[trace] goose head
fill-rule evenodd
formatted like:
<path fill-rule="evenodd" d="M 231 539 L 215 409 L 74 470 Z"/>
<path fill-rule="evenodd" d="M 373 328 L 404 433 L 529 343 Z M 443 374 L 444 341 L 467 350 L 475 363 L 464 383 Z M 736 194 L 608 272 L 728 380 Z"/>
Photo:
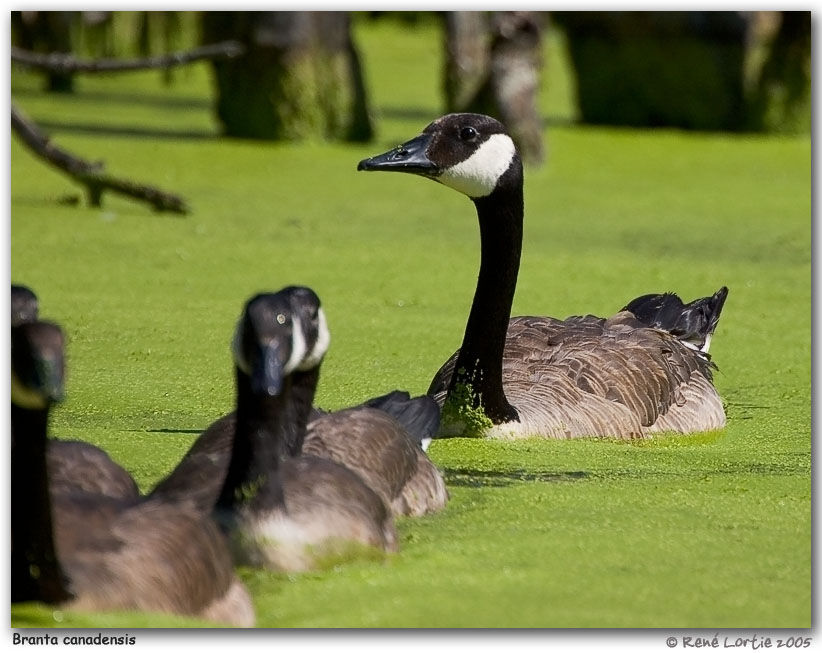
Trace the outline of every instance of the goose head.
<path fill-rule="evenodd" d="M 522 163 L 514 143 L 502 123 L 486 115 L 470 113 L 452 113 L 439 118 L 427 126 L 420 135 L 384 153 L 361 161 L 358 165 L 358 170 L 373 171 L 390 171 L 412 173 L 434 180 L 459 192 L 474 200 L 489 196 L 497 190 L 507 187 L 515 188 L 522 185 Z"/>
<path fill-rule="evenodd" d="M 232 342 L 232 352 L 236 368 L 249 378 L 252 391 L 255 395 L 278 396 L 282 391 L 285 378 L 302 362 L 307 350 L 303 331 L 299 320 L 292 313 L 289 297 L 282 293 L 259 293 L 248 301 L 237 324 Z"/>
<path fill-rule="evenodd" d="M 236 367 L 250 379 L 252 391 L 257 395 L 278 396 L 282 391 L 285 378 L 295 371 L 311 369 L 319 364 L 326 352 L 330 338 L 325 319 L 318 297 L 310 288 L 292 286 L 275 293 L 260 293 L 251 298 L 246 304 L 237 325 L 232 342 L 232 353 Z"/>
<path fill-rule="evenodd" d="M 11 329 L 11 401 L 19 407 L 30 410 L 41 410 L 64 399 L 65 364 L 64 359 L 64 336 L 59 326 L 50 322 L 37 321 L 21 324 Z"/>
<path fill-rule="evenodd" d="M 16 326 L 25 322 L 31 322 L 37 320 L 39 311 L 38 298 L 32 290 L 23 285 L 11 284 L 11 291 L 10 299 L 11 309 L 11 325 Z"/>

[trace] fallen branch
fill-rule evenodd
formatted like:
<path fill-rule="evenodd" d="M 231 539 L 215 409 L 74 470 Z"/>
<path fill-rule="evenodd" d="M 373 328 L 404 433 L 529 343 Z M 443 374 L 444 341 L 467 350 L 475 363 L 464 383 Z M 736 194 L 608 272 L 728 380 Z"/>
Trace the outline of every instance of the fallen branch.
<path fill-rule="evenodd" d="M 109 190 L 151 204 L 156 211 L 167 211 L 184 214 L 189 210 L 184 200 L 179 196 L 165 192 L 153 187 L 110 176 L 105 173 L 102 162 L 89 162 L 75 156 L 51 143 L 48 137 L 33 123 L 25 119 L 12 103 L 11 108 L 11 125 L 13 130 L 33 152 L 64 172 L 77 182 L 85 187 L 89 205 L 100 208 L 103 192 Z"/>
<path fill-rule="evenodd" d="M 113 59 L 83 60 L 66 53 L 38 53 L 11 46 L 11 62 L 57 74 L 116 72 L 163 68 L 169 68 L 205 59 L 233 58 L 245 53 L 245 47 L 237 41 L 227 41 L 203 46 L 190 50 L 136 59 Z"/>

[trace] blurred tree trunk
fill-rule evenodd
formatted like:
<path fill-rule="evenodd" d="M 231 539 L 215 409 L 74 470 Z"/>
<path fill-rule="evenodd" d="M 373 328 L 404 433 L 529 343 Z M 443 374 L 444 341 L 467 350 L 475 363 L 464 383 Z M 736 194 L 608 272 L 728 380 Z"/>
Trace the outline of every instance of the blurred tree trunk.
<path fill-rule="evenodd" d="M 13 11 L 11 15 L 11 23 L 13 42 L 26 50 L 48 53 L 59 53 L 68 54 L 72 52 L 72 24 L 78 16 L 78 12 L 66 11 Z M 71 74 L 61 73 L 49 73 L 47 77 L 46 90 L 53 92 L 60 92 L 69 93 L 73 91 L 73 78 Z"/>
<path fill-rule="evenodd" d="M 759 77 L 757 90 L 753 101 L 754 109 L 753 128 L 772 131 L 795 131 L 809 128 L 811 123 L 811 13 L 807 11 L 779 11 L 780 23 Z"/>
<path fill-rule="evenodd" d="M 486 80 L 490 61 L 490 30 L 489 17 L 486 12 L 472 11 L 454 11 L 445 13 L 445 47 L 444 94 L 448 111 L 460 111 L 469 106 Z"/>
<path fill-rule="evenodd" d="M 448 111 L 463 111 L 483 113 L 495 116 L 505 123 L 527 163 L 540 164 L 544 158 L 541 119 L 536 105 L 542 62 L 542 37 L 544 12 L 516 12 L 447 12 L 445 19 L 445 40 L 446 58 L 444 78 L 445 96 Z"/>
<path fill-rule="evenodd" d="M 372 137 L 373 131 L 359 58 L 351 36 L 350 15 L 346 12 L 203 12 L 203 42 L 238 40 L 246 46 L 247 54 L 234 60 L 213 62 L 218 94 L 217 113 L 228 135 L 240 137 L 286 140 L 320 137 L 336 140 L 365 141 Z"/>

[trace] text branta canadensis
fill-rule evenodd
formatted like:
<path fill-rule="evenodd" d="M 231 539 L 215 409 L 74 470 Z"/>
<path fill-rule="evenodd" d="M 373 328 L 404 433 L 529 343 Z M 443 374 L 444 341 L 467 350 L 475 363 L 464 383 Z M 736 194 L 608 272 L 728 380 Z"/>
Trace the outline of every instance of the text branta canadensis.
<path fill-rule="evenodd" d="M 60 440 L 52 438 L 48 440 L 47 453 L 51 492 L 61 492 L 79 490 L 96 493 L 116 498 L 137 498 L 139 494 L 138 486 L 130 474 L 103 450 L 89 443 L 77 440 Z M 37 321 L 39 314 L 39 301 L 36 294 L 28 287 L 20 284 L 11 284 L 11 323 L 12 327 L 28 322 Z M 18 384 L 18 389 L 25 386 Z"/>
<path fill-rule="evenodd" d="M 304 363 L 290 373 L 290 391 L 293 402 L 301 407 L 293 427 L 285 435 L 284 450 L 287 455 L 310 454 L 335 461 L 358 473 L 370 488 L 376 491 L 395 515 L 421 515 L 441 509 L 447 503 L 448 495 L 442 475 L 423 450 L 438 429 L 440 413 L 439 406 L 428 396 L 412 398 L 405 392 L 395 391 L 348 409 L 327 413 L 311 407 L 319 378 L 320 366 L 330 339 L 318 296 L 308 288 L 290 287 L 285 289 L 291 301 L 291 307 L 304 333 L 304 341 L 313 344 Z M 151 494 L 171 499 L 193 500 L 203 511 L 211 510 L 219 494 L 228 465 L 236 424 L 236 411 L 217 420 L 200 435 L 171 474 L 156 486 Z"/>
<path fill-rule="evenodd" d="M 351 555 L 362 550 L 397 551 L 397 538 L 392 516 L 381 498 L 353 471 L 330 460 L 308 455 L 292 456 L 292 448 L 301 448 L 314 390 L 294 393 L 293 374 L 299 371 L 311 373 L 324 355 L 328 340 L 318 299 L 314 315 L 316 328 L 304 326 L 293 304 L 315 295 L 307 289 L 291 287 L 276 293 L 260 293 L 246 303 L 232 342 L 237 390 L 237 408 L 230 460 L 213 514 L 228 534 L 236 562 L 284 571 L 302 571 L 322 564 L 325 559 Z"/>
<path fill-rule="evenodd" d="M 161 501 L 117 498 L 81 491 L 49 492 L 49 466 L 46 459 L 48 415 L 52 403 L 63 398 L 63 333 L 55 323 L 31 322 L 12 328 L 12 368 L 15 380 L 12 384 L 12 601 L 40 601 L 61 605 L 70 610 L 164 612 L 197 617 L 230 625 L 248 627 L 254 624 L 253 607 L 246 589 L 235 575 L 225 539 L 212 521 Z"/>
<path fill-rule="evenodd" d="M 521 159 L 511 138 L 498 120 L 478 114 L 448 114 L 433 122 L 418 136 L 388 152 L 359 162 L 358 169 L 407 172 L 433 179 L 468 196 L 476 207 L 481 235 L 481 260 L 479 276 L 461 347 L 435 376 L 428 391 L 445 407 L 444 417 L 460 426 L 472 414 L 475 429 L 496 437 L 540 436 L 562 438 L 588 436 L 640 437 L 655 431 L 693 432 L 721 428 L 725 423 L 724 409 L 712 382 L 711 365 L 707 358 L 663 331 L 647 328 L 626 311 L 606 320 L 589 315 L 561 320 L 544 317 L 510 317 L 520 260 L 523 230 L 523 175 Z"/>

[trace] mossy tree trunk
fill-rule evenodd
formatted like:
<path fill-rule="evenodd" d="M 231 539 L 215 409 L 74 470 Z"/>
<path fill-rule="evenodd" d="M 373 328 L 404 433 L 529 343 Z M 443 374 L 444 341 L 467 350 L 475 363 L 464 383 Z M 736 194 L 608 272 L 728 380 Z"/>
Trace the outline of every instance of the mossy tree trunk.
<path fill-rule="evenodd" d="M 333 140 L 366 141 L 372 137 L 373 131 L 359 58 L 351 35 L 350 15 L 346 12 L 204 12 L 203 17 L 203 42 L 232 39 L 245 43 L 247 54 L 234 60 L 214 62 L 217 91 L 217 114 L 229 136 L 278 140 L 297 140 L 316 137 Z"/>
<path fill-rule="evenodd" d="M 12 42 L 24 49 L 37 52 L 70 54 L 72 50 L 72 36 L 73 24 L 80 12 L 64 11 L 12 11 L 11 20 Z M 47 74 L 46 90 L 53 92 L 69 93 L 73 91 L 73 78 L 72 74 L 51 72 Z"/>
<path fill-rule="evenodd" d="M 753 101 L 754 113 L 753 128 L 767 131 L 793 131 L 810 130 L 811 121 L 811 13 L 807 11 L 779 11 L 780 25 L 771 43 L 769 52 L 762 69 Z"/>
<path fill-rule="evenodd" d="M 490 61 L 490 18 L 487 12 L 475 11 L 452 11 L 445 13 L 444 19 L 445 37 L 445 58 L 443 88 L 447 111 L 462 111 L 469 106 L 486 80 Z"/>
<path fill-rule="evenodd" d="M 445 56 L 444 85 L 447 110 L 475 112 L 493 115 L 505 123 L 518 146 L 525 162 L 538 165 L 544 158 L 542 126 L 537 107 L 537 94 L 539 89 L 542 54 L 541 49 L 544 12 L 517 11 L 513 12 L 447 12 L 445 18 Z"/>

